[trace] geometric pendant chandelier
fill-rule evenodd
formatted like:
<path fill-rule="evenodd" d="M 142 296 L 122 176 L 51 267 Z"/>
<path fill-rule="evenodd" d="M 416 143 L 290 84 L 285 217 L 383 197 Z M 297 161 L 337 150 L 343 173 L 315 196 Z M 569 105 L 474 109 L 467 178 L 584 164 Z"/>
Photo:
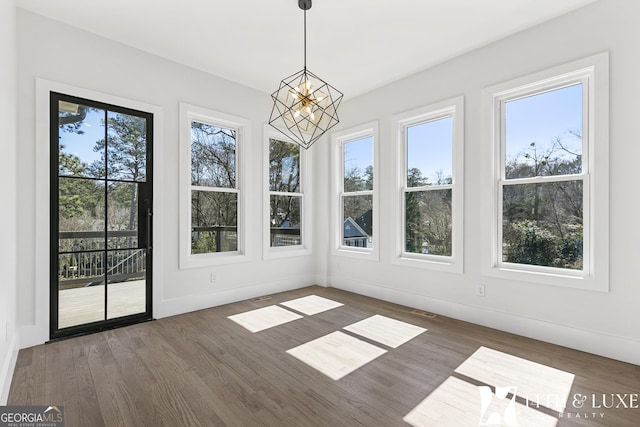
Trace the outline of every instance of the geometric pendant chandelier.
<path fill-rule="evenodd" d="M 273 127 L 306 149 L 308 148 L 326 132 L 339 122 L 337 110 L 342 99 L 343 94 L 307 69 L 306 52 L 306 11 L 312 7 L 312 0 L 298 0 L 298 5 L 304 12 L 304 65 L 303 69 L 282 80 L 278 89 L 271 96 L 274 102 L 269 123 Z"/>

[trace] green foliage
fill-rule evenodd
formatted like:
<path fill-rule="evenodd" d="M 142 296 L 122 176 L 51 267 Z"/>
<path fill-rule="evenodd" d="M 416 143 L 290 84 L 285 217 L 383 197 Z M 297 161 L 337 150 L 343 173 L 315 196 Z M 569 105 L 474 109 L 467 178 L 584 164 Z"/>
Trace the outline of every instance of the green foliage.
<path fill-rule="evenodd" d="M 192 231 L 192 252 L 196 253 L 230 251 L 237 250 L 237 194 L 214 191 L 201 191 L 193 190 L 192 195 L 192 217 L 191 221 Z"/>
<path fill-rule="evenodd" d="M 582 268 L 582 227 L 577 227 L 563 237 L 559 236 L 553 229 L 542 226 L 535 221 L 527 220 L 521 220 L 504 227 L 503 237 L 505 245 L 503 256 L 504 261 L 513 263 L 545 266 L 561 268 L 576 269 Z"/>
<path fill-rule="evenodd" d="M 422 253 L 422 243 L 425 239 L 423 237 L 424 232 L 421 219 L 421 214 L 419 206 L 418 195 L 414 192 L 406 193 L 405 202 L 405 251 L 412 253 Z"/>
<path fill-rule="evenodd" d="M 405 193 L 405 251 L 411 253 L 439 255 L 448 256 L 452 255 L 452 205 L 450 189 L 440 190 L 434 190 L 427 191 L 411 191 Z M 407 188 L 424 187 L 432 187 L 429 179 L 423 176 L 421 170 L 417 168 L 410 168 L 407 174 Z M 442 173 L 438 173 L 436 185 L 451 184 L 451 177 L 444 177 Z"/>
<path fill-rule="evenodd" d="M 216 245 L 215 236 L 213 232 L 198 232 L 196 238 L 192 239 L 192 254 L 212 253 L 216 251 Z"/>
<path fill-rule="evenodd" d="M 451 197 L 452 193 L 450 189 L 434 190 L 427 191 L 414 191 L 405 193 L 405 252 L 448 256 L 452 255 L 452 204 Z"/>
<path fill-rule="evenodd" d="M 298 193 L 301 191 L 300 182 L 300 147 L 296 144 L 271 138 L 269 142 L 269 190 L 288 193 Z M 301 216 L 301 198 L 297 196 L 270 195 L 270 227 L 277 228 L 287 225 L 291 228 L 300 226 Z"/>
<path fill-rule="evenodd" d="M 546 150 L 540 150 L 535 142 L 530 143 L 528 152 L 521 154 L 506 164 L 507 185 L 503 185 L 503 238 L 502 257 L 505 262 L 570 269 L 583 269 L 583 185 L 580 179 L 522 184 L 510 179 L 546 176 L 581 174 L 582 159 L 580 154 L 567 152 L 559 138 L 549 145 Z"/>
<path fill-rule="evenodd" d="M 343 220 L 350 218 L 359 222 L 360 227 L 364 225 L 359 219 L 365 215 L 373 209 L 373 199 L 371 195 L 363 194 L 365 195 L 347 195 L 343 197 Z M 373 190 L 373 166 L 369 165 L 363 171 L 356 167 L 350 170 L 345 172 L 344 181 L 344 192 L 353 192 Z M 362 227 L 366 229 L 371 229 L 371 227 Z"/>
<path fill-rule="evenodd" d="M 100 189 L 93 180 L 89 180 L 76 178 L 61 178 L 59 182 L 59 217 L 68 219 L 85 215 L 91 216 L 95 215 L 101 196 Z M 61 175 L 78 177 L 86 174 L 88 167 L 80 161 L 78 157 L 71 154 L 63 153 L 61 148 L 59 156 L 59 170 Z"/>
<path fill-rule="evenodd" d="M 93 162 L 90 167 L 94 176 L 104 176 L 105 169 L 109 178 L 131 181 L 144 181 L 146 170 L 146 122 L 143 118 L 124 114 L 109 112 L 106 125 L 108 130 L 107 139 L 98 140 L 93 148 L 94 152 L 104 152 L 106 145 L 107 159 L 107 166 L 103 159 Z"/>

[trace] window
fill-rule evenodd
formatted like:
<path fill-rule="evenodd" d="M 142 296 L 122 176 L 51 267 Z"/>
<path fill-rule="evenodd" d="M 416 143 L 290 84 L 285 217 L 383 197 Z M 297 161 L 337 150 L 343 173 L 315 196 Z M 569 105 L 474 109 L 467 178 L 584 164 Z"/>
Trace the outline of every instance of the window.
<path fill-rule="evenodd" d="M 267 227 L 265 227 L 265 257 L 270 258 L 275 257 L 301 255 L 309 254 L 309 225 L 304 188 L 307 182 L 306 158 L 307 152 L 297 144 L 285 139 L 280 135 L 273 132 L 270 127 L 265 126 L 265 138 L 266 178 L 268 187 L 265 205 Z"/>
<path fill-rule="evenodd" d="M 236 152 L 237 130 L 192 119 L 191 124 L 191 254 L 238 251 L 237 225 L 238 219 L 238 192 L 236 177 Z"/>
<path fill-rule="evenodd" d="M 336 175 L 336 187 L 338 195 L 337 236 L 337 247 L 344 252 L 377 255 L 376 238 L 376 192 L 377 184 L 375 154 L 375 141 L 377 133 L 377 123 L 372 123 L 333 136 L 335 153 Z"/>
<path fill-rule="evenodd" d="M 235 261 L 240 259 L 230 259 L 230 255 L 240 255 L 244 253 L 243 246 L 241 174 L 241 147 L 243 139 L 247 137 L 247 123 L 242 119 L 236 118 L 185 104 L 181 104 L 181 152 L 183 159 L 181 163 L 182 177 L 185 183 L 182 187 L 181 201 L 183 234 L 181 238 L 181 266 L 202 266 L 214 263 Z"/>
<path fill-rule="evenodd" d="M 547 91 L 528 94 L 521 98 L 502 100 L 505 130 L 503 140 L 504 148 L 501 157 L 503 173 L 499 182 L 502 206 L 500 210 L 501 262 L 532 266 L 536 265 L 580 271 L 584 270 L 584 194 L 585 182 L 588 178 L 588 154 L 583 148 L 583 137 L 588 138 L 583 126 L 583 114 L 586 82 L 579 80 Z"/>
<path fill-rule="evenodd" d="M 594 273 L 608 271 L 607 261 L 596 258 L 594 251 L 607 247 L 608 209 L 608 134 L 606 62 L 606 55 L 591 59 L 590 66 L 561 67 L 557 75 L 539 79 L 524 80 L 507 89 L 493 93 L 495 176 L 494 182 L 495 218 L 493 258 L 493 269 L 537 274 L 545 281 L 569 286 L 608 290 L 607 280 L 602 273 L 598 282 Z M 566 280 L 573 278 L 579 282 Z"/>
<path fill-rule="evenodd" d="M 293 246 L 302 245 L 301 223 L 302 213 L 302 192 L 300 174 L 300 146 L 295 143 L 269 138 L 269 194 L 270 216 L 269 220 L 270 234 L 270 247 Z"/>
<path fill-rule="evenodd" d="M 459 97 L 396 116 L 393 121 L 398 134 L 400 182 L 399 219 L 400 229 L 398 262 L 455 272 L 463 272 L 462 247 L 463 229 L 462 214 L 463 195 L 462 191 L 463 175 L 463 98 Z"/>

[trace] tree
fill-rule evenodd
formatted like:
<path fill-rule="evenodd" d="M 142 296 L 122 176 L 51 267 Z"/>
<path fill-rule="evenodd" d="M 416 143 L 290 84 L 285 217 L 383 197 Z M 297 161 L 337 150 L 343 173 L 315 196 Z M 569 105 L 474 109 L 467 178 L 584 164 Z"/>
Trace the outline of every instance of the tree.
<path fill-rule="evenodd" d="M 507 262 L 575 269 L 582 269 L 583 235 L 583 187 L 581 179 L 539 183 L 511 184 L 503 186 L 503 260 Z M 580 152 L 571 151 L 560 137 L 556 137 L 543 149 L 535 142 L 531 142 L 527 151 L 519 154 L 505 164 L 505 171 L 507 179 L 580 174 L 582 170 L 582 157 Z M 572 136 L 581 139 L 580 131 L 571 131 Z"/>
<path fill-rule="evenodd" d="M 421 253 L 423 249 L 422 244 L 424 241 L 425 225 L 422 219 L 422 215 L 420 207 L 420 198 L 418 192 L 407 192 L 405 195 L 405 251 L 412 253 Z M 428 179 L 423 176 L 420 168 L 410 168 L 407 174 L 407 188 L 418 187 L 428 185 Z"/>
<path fill-rule="evenodd" d="M 63 178 L 59 180 L 59 217 L 64 220 L 78 217 L 89 214 L 96 214 L 96 205 L 99 200 L 99 192 L 97 187 L 95 181 L 75 178 L 71 179 Z M 85 175 L 88 169 L 86 165 L 80 161 L 77 156 L 63 152 L 62 144 L 59 153 L 59 174 L 62 178 L 66 176 L 73 177 L 81 177 Z"/>
<path fill-rule="evenodd" d="M 373 190 L 373 166 L 367 166 L 364 171 L 356 167 L 344 172 L 344 192 L 348 193 Z M 345 195 L 343 198 L 343 219 L 351 218 L 356 220 L 364 215 L 373 209 L 373 197 L 367 193 L 360 195 Z"/>
<path fill-rule="evenodd" d="M 109 112 L 106 119 L 107 137 L 97 141 L 93 149 L 96 152 L 106 152 L 106 156 L 92 163 L 91 168 L 94 176 L 105 176 L 112 180 L 128 181 L 132 183 L 119 182 L 110 184 L 109 193 L 110 219 L 114 221 L 108 224 L 110 229 L 116 229 L 123 228 L 130 231 L 135 230 L 137 225 L 138 187 L 137 182 L 144 182 L 146 175 L 146 157 L 147 149 L 146 120 L 140 117 L 117 113 Z M 123 208 L 127 210 L 128 215 L 122 216 L 118 211 Z M 131 237 L 127 246 L 131 247 Z"/>
<path fill-rule="evenodd" d="M 300 193 L 300 147 L 295 144 L 270 138 L 269 143 L 269 187 L 270 191 L 286 193 Z M 301 217 L 301 197 L 293 195 L 270 195 L 270 228 L 279 228 L 283 227 L 292 228 L 300 227 Z M 274 234 L 272 231 L 272 239 Z"/>
<path fill-rule="evenodd" d="M 452 205 L 450 189 L 438 189 L 437 186 L 451 184 L 452 180 L 451 176 L 446 176 L 442 170 L 436 171 L 435 182 L 431 183 L 428 178 L 423 176 L 421 170 L 417 168 L 410 168 L 407 174 L 407 188 L 434 187 L 427 190 L 406 191 L 405 196 L 405 251 L 413 253 L 426 253 L 437 255 L 449 256 L 452 252 Z"/>
<path fill-rule="evenodd" d="M 192 126 L 191 165 L 192 185 L 214 187 L 235 188 L 236 180 L 236 143 L 237 131 L 198 122 L 193 122 Z"/>
<path fill-rule="evenodd" d="M 204 123 L 193 122 L 192 126 L 191 163 L 191 180 L 193 186 L 210 187 L 210 190 L 192 190 L 192 253 L 218 252 L 237 249 L 237 210 L 238 206 L 237 193 L 224 191 L 219 189 L 236 189 L 236 142 L 237 132 L 231 129 L 227 129 Z"/>

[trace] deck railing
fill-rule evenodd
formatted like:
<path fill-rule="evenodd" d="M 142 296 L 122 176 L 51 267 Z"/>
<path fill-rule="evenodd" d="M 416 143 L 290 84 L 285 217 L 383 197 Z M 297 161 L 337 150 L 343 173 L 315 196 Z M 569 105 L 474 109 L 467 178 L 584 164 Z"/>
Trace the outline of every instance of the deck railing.
<path fill-rule="evenodd" d="M 94 285 L 104 283 L 106 278 L 108 283 L 120 282 L 133 279 L 144 279 L 146 269 L 146 249 L 134 248 L 121 249 L 117 247 L 125 242 L 125 247 L 136 243 L 137 231 L 124 231 L 108 232 L 107 239 L 109 246 L 114 245 L 114 249 L 103 250 L 95 248 L 96 240 L 105 237 L 104 232 L 59 232 L 60 248 L 70 247 L 76 250 L 60 251 L 58 264 L 58 278 L 60 287 L 65 288 Z"/>

